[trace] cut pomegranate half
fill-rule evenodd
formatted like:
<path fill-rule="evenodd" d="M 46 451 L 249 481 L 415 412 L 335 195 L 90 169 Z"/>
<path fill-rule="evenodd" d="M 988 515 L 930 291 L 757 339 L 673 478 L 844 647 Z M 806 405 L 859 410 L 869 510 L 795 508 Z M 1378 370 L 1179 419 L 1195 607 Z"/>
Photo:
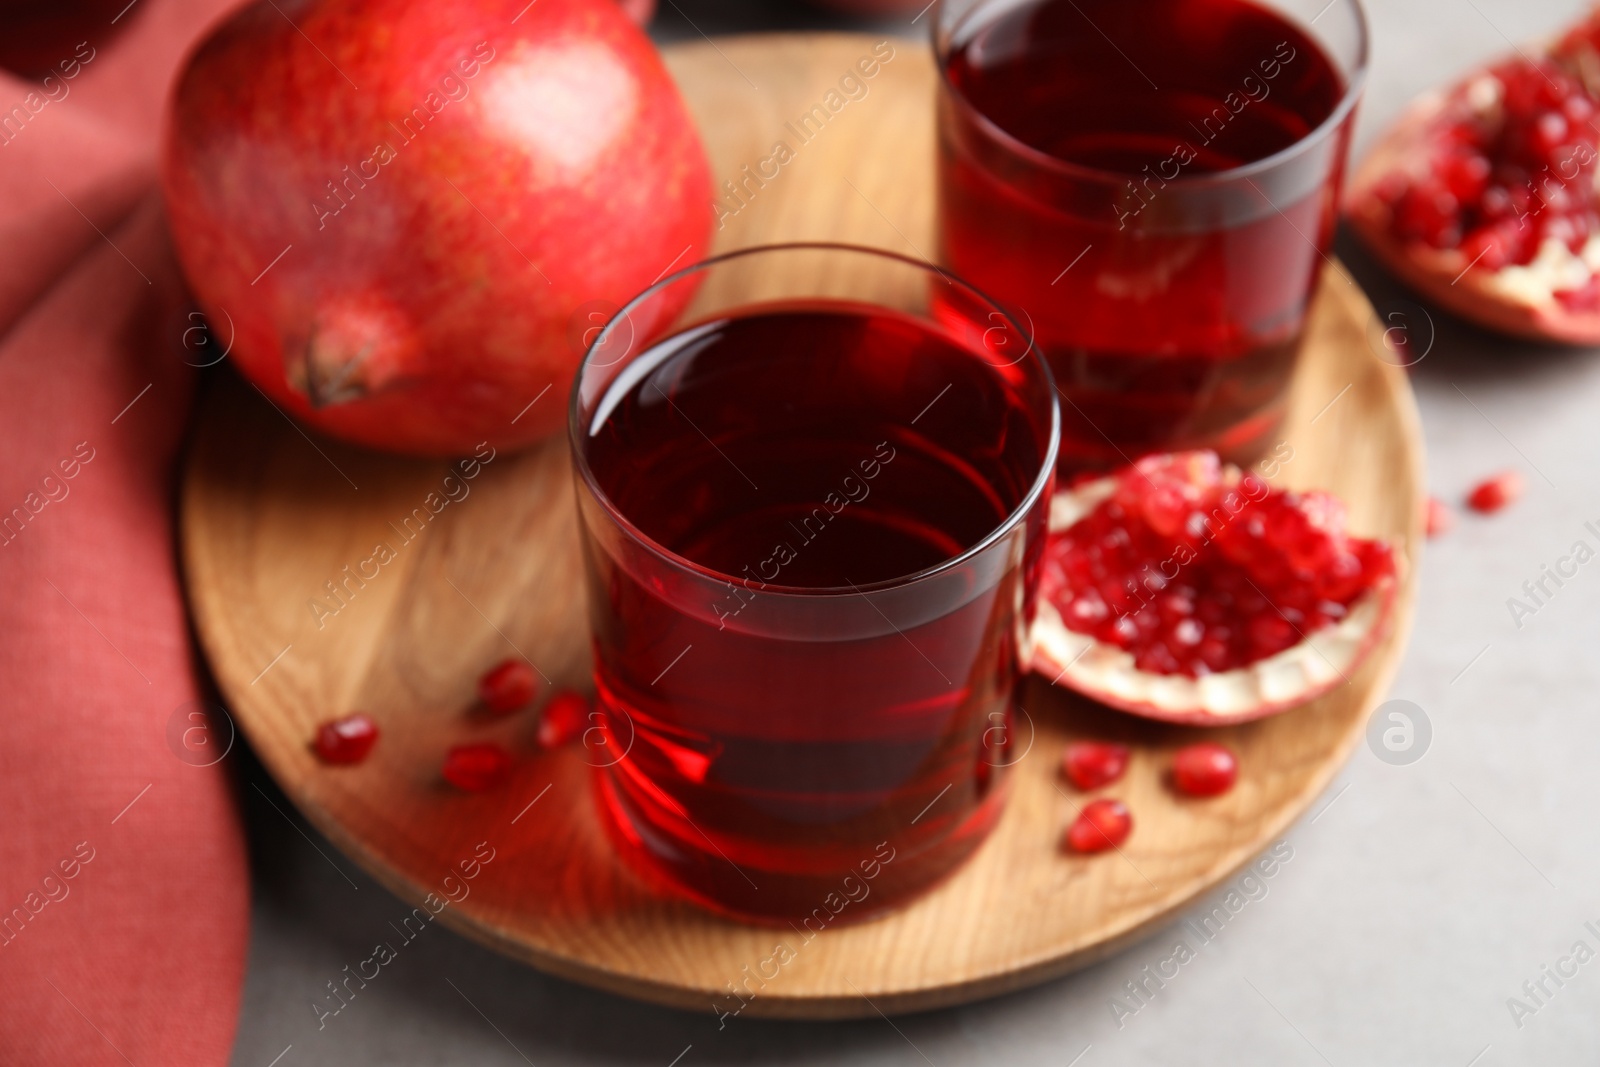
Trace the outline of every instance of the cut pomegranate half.
<path fill-rule="evenodd" d="M 1275 491 L 1258 477 L 1221 464 L 1211 451 L 1149 457 L 1122 471 L 1060 491 L 1052 501 L 1049 539 L 1042 558 L 1037 616 L 1032 628 L 1034 671 L 1111 707 L 1166 721 L 1211 725 L 1247 721 L 1301 705 L 1346 680 L 1385 633 L 1397 583 L 1397 556 L 1386 543 L 1347 536 L 1342 503 L 1328 493 Z"/>
<path fill-rule="evenodd" d="M 1415 100 L 1364 161 L 1350 184 L 1346 215 L 1374 256 L 1416 290 L 1465 319 L 1511 335 L 1575 344 L 1600 344 L 1600 203 L 1594 182 L 1600 165 L 1600 102 L 1594 95 L 1600 65 L 1592 42 L 1595 27 L 1584 23 L 1543 56 L 1513 58 Z"/>

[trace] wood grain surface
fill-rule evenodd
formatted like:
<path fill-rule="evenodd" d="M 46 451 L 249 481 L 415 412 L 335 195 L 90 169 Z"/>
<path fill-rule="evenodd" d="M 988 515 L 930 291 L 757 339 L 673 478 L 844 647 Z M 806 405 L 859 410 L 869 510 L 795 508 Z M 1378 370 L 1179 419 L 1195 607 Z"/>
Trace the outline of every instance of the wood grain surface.
<path fill-rule="evenodd" d="M 275 779 L 316 826 L 394 892 L 411 902 L 459 896 L 438 918 L 464 934 L 539 968 L 608 990 L 695 1010 L 795 1017 L 839 1017 L 924 1009 L 980 998 L 1055 976 L 1117 951 L 1269 847 L 1323 790 L 1358 740 L 1397 666 L 1412 618 L 1416 568 L 1407 569 L 1389 638 L 1349 683 L 1308 707 L 1248 726 L 1206 732 L 1238 750 L 1243 773 L 1231 794 L 1208 801 L 1179 800 L 1161 781 L 1172 751 L 1202 732 L 1132 719 L 1088 704 L 1035 680 L 1022 692 L 1021 757 L 1003 821 L 971 863 L 931 894 L 883 920 L 831 927 L 808 942 L 788 930 L 739 926 L 652 890 L 615 860 L 596 819 L 587 749 L 538 752 L 533 714 L 487 722 L 469 713 L 478 673 L 505 655 L 525 654 L 556 685 L 588 687 L 588 646 L 565 443 L 492 459 L 449 500 L 446 463 L 385 457 L 303 434 L 247 386 L 229 378 L 208 397 L 182 491 L 183 558 L 197 629 L 232 714 Z M 717 250 L 783 240 L 847 240 L 925 257 L 933 253 L 932 65 L 923 42 L 834 35 L 735 38 L 668 49 L 668 60 L 702 126 L 718 180 L 739 180 L 787 142 L 791 156 L 766 183 L 747 181 L 744 203 L 728 200 Z M 1293 451 L 1279 482 L 1334 490 L 1347 501 L 1356 532 L 1389 537 L 1414 561 L 1420 544 L 1421 442 L 1409 384 L 1368 345 L 1373 313 L 1337 264 L 1323 280 L 1283 439 Z M 1064 856 L 1057 839 L 1082 802 L 1056 775 L 1062 744 L 1072 736 L 1118 737 L 1134 747 L 1131 771 L 1115 790 L 1135 812 L 1136 830 L 1120 855 Z M 437 769 L 450 744 L 499 739 L 520 756 L 510 785 L 488 795 L 460 795 L 441 783 Z M 383 741 L 364 765 L 330 769 L 308 747 L 318 723 L 359 709 L 381 720 Z M 854 71 L 863 86 L 805 142 L 789 126 Z M 869 79 L 856 66 L 875 51 L 894 51 Z M 494 859 L 462 877 L 482 841 Z M 435 516 L 423 504 L 431 492 L 449 501 Z M 381 542 L 393 558 L 364 565 Z M 349 584 L 345 567 L 377 576 Z M 328 597 L 327 582 L 344 588 L 343 604 Z M 769 964 L 781 942 L 793 957 Z"/>

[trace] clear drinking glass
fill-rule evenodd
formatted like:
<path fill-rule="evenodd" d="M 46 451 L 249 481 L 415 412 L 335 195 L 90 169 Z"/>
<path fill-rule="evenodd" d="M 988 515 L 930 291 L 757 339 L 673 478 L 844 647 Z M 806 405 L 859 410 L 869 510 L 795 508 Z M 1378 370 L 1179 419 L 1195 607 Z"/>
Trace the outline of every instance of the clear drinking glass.
<path fill-rule="evenodd" d="M 592 342 L 571 395 L 570 422 L 598 692 L 607 748 L 619 757 L 599 775 L 599 793 L 613 838 L 637 865 L 723 912 L 810 927 L 864 917 L 922 890 L 955 868 L 986 836 L 1003 804 L 1011 708 L 1032 612 L 1033 575 L 1044 535 L 1060 420 L 1049 371 L 1018 326 L 992 303 L 946 272 L 893 254 L 837 245 L 785 245 L 722 255 L 665 279 L 624 306 Z"/>
<path fill-rule="evenodd" d="M 1063 392 L 1062 472 L 1122 464 L 1149 452 L 1208 447 L 1246 464 L 1274 445 L 1311 298 L 1333 234 L 1340 181 L 1367 60 L 1367 25 L 1357 0 L 943 0 L 936 22 L 939 214 L 943 263 L 1004 304 L 1036 337 Z"/>

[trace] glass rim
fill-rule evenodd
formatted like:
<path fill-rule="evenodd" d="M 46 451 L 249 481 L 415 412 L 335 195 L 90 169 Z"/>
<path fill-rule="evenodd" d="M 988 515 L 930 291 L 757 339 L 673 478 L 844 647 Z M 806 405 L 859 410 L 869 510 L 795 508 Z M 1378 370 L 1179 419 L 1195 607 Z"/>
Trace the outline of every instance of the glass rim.
<path fill-rule="evenodd" d="M 594 354 L 609 332 L 642 302 L 688 276 L 743 257 L 779 252 L 818 251 L 865 255 L 898 262 L 966 290 L 1000 315 L 1027 341 L 1027 349 L 1013 365 L 1031 359 L 1049 396 L 1050 420 L 1047 445 L 1036 477 L 1017 505 L 982 538 L 955 556 L 909 574 L 857 585 L 808 587 L 763 582 L 757 592 L 806 598 L 852 596 L 912 586 L 964 565 L 1009 534 L 1036 505 L 1053 478 L 1060 443 L 1061 415 L 1054 377 L 1034 338 L 1003 306 L 967 282 L 931 262 L 885 250 L 840 242 L 788 242 L 751 246 L 705 258 L 651 284 L 616 311 L 586 349 L 575 373 L 568 403 L 568 441 L 574 465 L 591 494 L 626 536 L 663 561 L 704 578 L 723 583 L 746 581 L 693 561 L 661 544 L 638 527 L 607 494 L 594 475 L 584 448 L 585 431 L 580 426 L 580 407 L 583 382 Z M 665 333 L 649 347 L 677 334 Z"/>
<path fill-rule="evenodd" d="M 1288 162 L 1329 138 L 1349 117 L 1359 101 L 1368 74 L 1370 55 L 1370 24 L 1361 0 L 1342 0 L 1354 12 L 1358 42 L 1356 58 L 1344 94 L 1325 120 L 1293 143 L 1265 157 L 1229 169 L 1165 180 L 1165 184 L 1185 188 L 1201 188 L 1245 180 Z M 944 25 L 938 16 L 929 23 L 940 91 L 954 101 L 984 132 L 1008 150 L 1034 164 L 1076 179 L 1117 185 L 1138 175 L 1097 168 L 1060 159 L 1024 142 L 994 122 L 953 83 L 948 75 L 949 43 L 943 35 Z M 973 16 L 985 0 L 977 0 L 960 24 Z M 1341 0 L 1330 0 L 1330 8 Z M 945 3 L 940 2 L 941 15 Z"/>

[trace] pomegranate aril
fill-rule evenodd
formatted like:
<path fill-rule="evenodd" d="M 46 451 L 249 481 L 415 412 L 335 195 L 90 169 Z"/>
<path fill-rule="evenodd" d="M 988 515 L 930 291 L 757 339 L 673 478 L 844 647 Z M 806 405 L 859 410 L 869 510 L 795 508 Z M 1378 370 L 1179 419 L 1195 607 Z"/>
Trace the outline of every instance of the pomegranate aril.
<path fill-rule="evenodd" d="M 1344 608 L 1385 572 L 1390 549 L 1345 535 L 1345 506 L 1330 493 L 1278 493 L 1253 476 L 1224 477 L 1215 463 L 1194 465 L 1173 457 L 1151 457 L 1116 477 L 1112 495 L 1048 544 L 1040 587 L 1067 627 L 1127 651 L 1140 672 L 1198 677 L 1232 669 L 1287 649 L 1312 630 L 1343 616 Z M 1172 481 L 1195 470 L 1204 481 L 1178 489 Z M 1189 529 L 1214 530 L 1214 536 L 1184 542 Z M 1357 550 L 1374 553 L 1371 567 Z M 1189 510 L 1187 519 L 1175 510 L 1180 503 Z M 1089 581 L 1078 577 L 1087 570 L 1098 576 Z"/>
<path fill-rule="evenodd" d="M 1578 288 L 1558 291 L 1553 294 L 1555 299 L 1566 309 L 1573 312 L 1592 312 L 1600 310 L 1600 276 L 1592 276 L 1586 283 Z"/>
<path fill-rule="evenodd" d="M 1111 613 L 1099 591 L 1091 587 L 1073 598 L 1068 608 L 1068 612 L 1074 620 L 1087 624 L 1097 623 L 1108 618 Z"/>
<path fill-rule="evenodd" d="M 1403 195 L 1395 210 L 1395 231 L 1402 237 L 1422 240 L 1437 248 L 1454 247 L 1461 239 L 1458 201 L 1448 190 L 1432 183 L 1412 187 Z"/>
<path fill-rule="evenodd" d="M 1261 613 L 1253 617 L 1247 625 L 1248 636 L 1257 653 L 1257 658 L 1265 658 L 1285 649 L 1294 643 L 1297 637 L 1292 626 L 1288 620 L 1274 611 Z"/>
<path fill-rule="evenodd" d="M 1487 187 L 1491 172 L 1490 160 L 1475 152 L 1465 152 L 1449 156 L 1440 167 L 1440 177 L 1448 191 L 1460 202 L 1472 202 L 1478 199 Z"/>
<path fill-rule="evenodd" d="M 1226 640 L 1214 637 L 1201 643 L 1197 650 L 1197 659 L 1204 667 L 1206 673 L 1222 672 L 1230 666 L 1233 654 Z"/>
<path fill-rule="evenodd" d="M 1521 497 L 1525 488 L 1525 482 L 1519 471 L 1506 470 L 1487 479 L 1475 486 L 1468 496 L 1467 502 L 1470 507 L 1482 513 L 1492 513 L 1500 510 Z"/>
<path fill-rule="evenodd" d="M 442 775 L 446 781 L 460 790 L 468 792 L 483 792 L 503 782 L 510 771 L 511 757 L 503 748 L 493 743 L 476 743 L 456 746 L 449 750 L 442 767 Z"/>
<path fill-rule="evenodd" d="M 1140 670 L 1160 674 L 1176 674 L 1181 672 L 1183 666 L 1170 648 L 1163 644 L 1155 644 L 1142 647 L 1135 655 L 1135 666 Z"/>
<path fill-rule="evenodd" d="M 1200 644 L 1205 634 L 1204 626 L 1199 622 L 1191 618 L 1185 618 L 1177 622 L 1172 629 L 1172 639 L 1175 645 L 1185 649 Z"/>
<path fill-rule="evenodd" d="M 1502 185 L 1494 185 L 1485 190 L 1478 203 L 1478 211 L 1485 219 L 1493 221 L 1513 221 L 1517 213 L 1510 191 Z M 1516 229 L 1521 229 L 1519 224 Z"/>
<path fill-rule="evenodd" d="M 1073 741 L 1066 746 L 1062 761 L 1063 775 L 1078 789 L 1088 791 L 1100 788 L 1117 780 L 1125 773 L 1130 754 L 1127 746 L 1117 743 L 1094 741 Z"/>
<path fill-rule="evenodd" d="M 1367 541 L 1354 544 L 1354 550 L 1360 562 L 1363 582 L 1369 585 L 1382 578 L 1394 575 L 1396 570 L 1394 556 L 1386 544 L 1374 541 Z"/>
<path fill-rule="evenodd" d="M 334 764 L 353 764 L 363 761 L 374 746 L 379 736 L 379 729 L 375 721 L 365 713 L 357 713 L 324 723 L 318 730 L 314 744 L 316 752 L 323 761 Z"/>
<path fill-rule="evenodd" d="M 531 702 L 537 690 L 538 679 L 531 665 L 524 660 L 512 658 L 503 661 L 481 676 L 478 685 L 479 699 L 486 708 L 497 714 L 510 714 Z"/>
<path fill-rule="evenodd" d="M 1240 615 L 1247 616 L 1253 616 L 1267 609 L 1267 601 L 1255 588 L 1237 592 L 1234 599 L 1235 608 Z"/>
<path fill-rule="evenodd" d="M 1228 748 L 1213 742 L 1199 742 L 1180 749 L 1175 753 L 1172 771 L 1172 783 L 1177 792 L 1196 797 L 1211 797 L 1227 792 L 1235 783 L 1238 771 L 1237 759 Z"/>
<path fill-rule="evenodd" d="M 1179 587 L 1166 592 L 1157 599 L 1157 608 L 1162 618 L 1175 624 L 1193 615 L 1195 610 L 1195 599 L 1193 590 L 1186 587 Z"/>
<path fill-rule="evenodd" d="M 1307 532 L 1309 524 L 1305 515 L 1298 509 L 1291 508 L 1271 507 L 1266 518 L 1265 534 L 1274 543 L 1291 546 Z"/>
<path fill-rule="evenodd" d="M 1286 546 L 1288 562 L 1296 569 L 1303 572 L 1314 573 L 1326 567 L 1334 557 L 1335 549 L 1329 538 L 1313 532 L 1295 539 Z"/>
<path fill-rule="evenodd" d="M 1182 492 L 1173 487 L 1165 486 L 1154 490 L 1145 501 L 1143 511 L 1145 519 L 1156 533 L 1172 538 L 1182 531 L 1187 520 L 1190 504 Z"/>
<path fill-rule="evenodd" d="M 1445 106 L 1426 146 L 1429 166 L 1423 175 L 1399 173 L 1379 185 L 1378 194 L 1390 207 L 1390 225 L 1397 236 L 1443 248 L 1458 247 L 1465 261 L 1478 270 L 1491 272 L 1531 261 L 1545 240 L 1559 241 L 1576 254 L 1596 228 L 1597 215 L 1594 182 L 1599 134 L 1594 125 L 1595 102 L 1570 70 L 1596 65 L 1592 49 L 1583 61 L 1513 60 L 1461 85 Z M 1476 98 L 1488 78 L 1501 88 L 1499 106 L 1484 108 Z"/>
<path fill-rule="evenodd" d="M 1130 836 L 1132 825 L 1131 813 L 1122 801 L 1111 798 L 1099 798 L 1086 805 L 1066 832 L 1065 843 L 1073 851 L 1086 854 L 1099 852 L 1120 846 Z"/>
<path fill-rule="evenodd" d="M 587 727 L 590 710 L 590 702 L 580 694 L 569 691 L 561 691 L 553 696 L 542 711 L 537 733 L 538 742 L 543 748 L 550 749 L 564 746 L 578 739 Z"/>
<path fill-rule="evenodd" d="M 1515 218 L 1490 222 L 1471 231 L 1463 240 L 1461 246 L 1462 255 L 1466 257 L 1472 269 L 1496 271 L 1510 264 L 1521 262 L 1524 257 L 1524 249 L 1527 243 L 1525 230 Z"/>
<path fill-rule="evenodd" d="M 1430 495 L 1425 501 L 1425 533 L 1427 537 L 1432 538 L 1447 532 L 1454 526 L 1455 519 L 1453 511 L 1445 503 Z"/>
<path fill-rule="evenodd" d="M 1539 115 L 1534 121 L 1529 140 L 1535 152 L 1547 158 L 1559 148 L 1566 144 L 1569 128 L 1565 117 L 1558 112 L 1547 111 Z"/>

